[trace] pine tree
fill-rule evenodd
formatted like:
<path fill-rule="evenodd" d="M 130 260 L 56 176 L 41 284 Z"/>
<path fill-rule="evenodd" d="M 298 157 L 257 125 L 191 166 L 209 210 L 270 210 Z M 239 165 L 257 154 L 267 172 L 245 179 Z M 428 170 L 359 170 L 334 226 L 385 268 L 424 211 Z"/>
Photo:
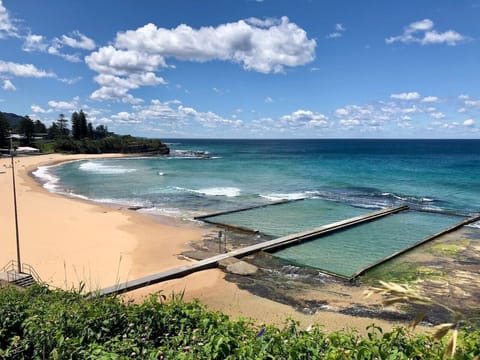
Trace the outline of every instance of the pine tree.
<path fill-rule="evenodd" d="M 95 135 L 92 123 L 90 121 L 87 126 L 88 132 L 88 138 L 90 139 L 94 139 L 95 137 Z"/>
<path fill-rule="evenodd" d="M 75 112 L 73 112 L 71 118 L 72 130 L 72 134 L 73 138 L 77 140 L 81 138 L 81 131 L 80 118 L 79 113 Z"/>
<path fill-rule="evenodd" d="M 80 111 L 78 114 L 79 122 L 80 138 L 87 138 L 88 136 L 88 128 L 86 118 L 86 114 L 82 111 L 84 110 L 80 110 Z"/>
<path fill-rule="evenodd" d="M 61 136 L 68 136 L 69 132 L 69 130 L 67 127 L 68 120 L 66 119 L 65 118 L 64 114 L 61 114 L 60 113 L 59 118 L 57 121 L 57 125 Z"/>

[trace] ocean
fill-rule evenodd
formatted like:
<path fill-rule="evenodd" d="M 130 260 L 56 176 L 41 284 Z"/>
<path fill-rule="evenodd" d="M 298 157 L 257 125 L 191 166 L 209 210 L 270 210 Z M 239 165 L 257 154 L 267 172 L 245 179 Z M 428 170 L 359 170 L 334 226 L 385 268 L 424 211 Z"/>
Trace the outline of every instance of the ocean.
<path fill-rule="evenodd" d="M 192 219 L 196 216 L 251 206 L 269 204 L 282 200 L 306 200 L 227 215 L 216 220 L 258 230 L 272 237 L 294 233 L 380 209 L 407 204 L 412 210 L 425 210 L 470 215 L 480 213 L 480 140 L 243 140 L 171 139 L 165 141 L 171 149 L 171 156 L 83 160 L 38 169 L 35 174 L 50 191 L 100 202 L 138 208 L 140 212 Z M 373 262 L 408 245 L 459 221 L 458 217 L 418 214 L 414 216 L 396 217 L 394 223 L 382 220 L 364 235 L 358 232 L 346 232 L 340 240 L 330 238 L 331 250 L 325 251 L 325 245 L 318 245 L 325 261 L 342 262 L 335 258 L 340 242 L 346 239 L 357 243 L 363 235 L 362 248 L 368 253 L 384 252 L 366 262 Z M 306 247 L 296 247 L 282 251 L 277 255 L 291 262 L 315 266 L 319 256 L 311 247 L 316 247 L 316 241 Z M 405 228 L 412 230 L 405 243 L 393 236 L 390 245 L 373 241 L 387 231 L 396 232 L 405 237 Z M 351 268 L 330 271 L 347 275 L 363 265 L 358 263 Z M 350 260 L 359 249 L 352 247 Z M 351 245 L 345 244 L 341 247 L 346 250 Z M 366 255 L 358 255 L 363 262 Z"/>
<path fill-rule="evenodd" d="M 480 212 L 480 140 L 205 140 L 181 140 L 166 140 L 172 150 L 171 156 L 92 160 L 78 161 L 38 170 L 34 172 L 49 190 L 100 202 L 142 207 L 152 212 L 188 217 L 218 211 L 288 199 L 309 198 L 349 204 L 355 207 L 372 209 L 407 204 L 414 208 L 447 211 L 469 214 Z"/>

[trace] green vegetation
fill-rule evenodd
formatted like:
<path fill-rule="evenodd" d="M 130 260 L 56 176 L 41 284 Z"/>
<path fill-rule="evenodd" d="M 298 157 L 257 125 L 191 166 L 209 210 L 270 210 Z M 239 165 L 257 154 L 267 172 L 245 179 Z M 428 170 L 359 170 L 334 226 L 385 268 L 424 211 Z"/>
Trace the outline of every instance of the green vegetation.
<path fill-rule="evenodd" d="M 442 279 L 445 275 L 444 271 L 428 266 L 422 266 L 415 262 L 410 262 L 402 258 L 397 258 L 369 270 L 362 280 L 364 283 L 372 285 L 376 283 L 380 279 L 388 282 L 405 283 L 412 283 L 419 280 L 434 279 Z"/>
<path fill-rule="evenodd" d="M 440 243 L 432 246 L 431 248 L 431 252 L 435 254 L 439 254 L 447 256 L 454 257 L 460 252 L 466 249 L 470 243 L 470 241 L 468 240 L 460 240 L 455 243 L 456 244 L 444 243 Z"/>
<path fill-rule="evenodd" d="M 8 140 L 10 125 L 8 121 L 3 115 L 0 111 L 0 148 L 8 148 L 9 144 L 9 138 Z"/>
<path fill-rule="evenodd" d="M 38 148 L 43 152 L 86 153 L 90 154 L 109 153 L 146 153 L 158 155 L 169 154 L 169 148 L 159 140 L 133 137 L 129 135 L 117 135 L 109 131 L 107 127 L 103 125 L 93 126 L 91 122 L 87 122 L 87 115 L 82 110 L 73 112 L 70 120 L 71 130 L 69 126 L 69 120 L 61 113 L 48 129 L 40 120 L 33 121 L 27 116 L 21 117 L 14 114 L 0 113 L 0 148 L 10 148 L 10 131 L 19 135 L 20 139 L 13 141 L 13 146 L 33 146 Z"/>
<path fill-rule="evenodd" d="M 165 302 L 165 297 L 155 296 L 141 304 L 126 303 L 117 297 L 87 299 L 76 292 L 51 291 L 44 287 L 37 286 L 24 291 L 10 287 L 0 288 L 0 359 L 231 359 L 442 359 L 446 343 L 426 335 L 413 335 L 403 328 L 384 333 L 380 328 L 371 326 L 366 337 L 354 332 L 338 332 L 326 333 L 317 325 L 303 331 L 295 322 L 288 322 L 282 330 L 272 326 L 256 326 L 251 322 L 241 319 L 233 321 L 221 313 L 208 311 L 197 302 L 184 302 L 177 297 Z M 455 359 L 473 359 L 480 354 L 479 331 L 462 329 L 456 338 Z"/>

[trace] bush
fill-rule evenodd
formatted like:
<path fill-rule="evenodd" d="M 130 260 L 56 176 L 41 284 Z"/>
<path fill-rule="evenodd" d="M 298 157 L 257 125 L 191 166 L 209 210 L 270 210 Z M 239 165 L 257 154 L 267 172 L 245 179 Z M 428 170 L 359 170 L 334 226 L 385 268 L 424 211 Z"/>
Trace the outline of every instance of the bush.
<path fill-rule="evenodd" d="M 133 137 L 128 135 L 124 136 L 112 135 L 98 140 L 88 139 L 77 140 L 65 137 L 57 139 L 54 147 L 56 152 L 81 153 L 93 154 L 102 153 L 149 153 L 168 154 L 169 150 L 167 146 L 160 141 L 155 139 L 142 139 Z"/>
<path fill-rule="evenodd" d="M 232 322 L 225 314 L 207 311 L 199 302 L 184 302 L 177 297 L 166 302 L 164 297 L 156 295 L 141 304 L 124 303 L 120 297 L 109 297 L 88 299 L 77 293 L 58 290 L 50 291 L 45 287 L 37 286 L 24 291 L 10 287 L 0 288 L 0 359 L 129 359 L 133 358 L 146 359 L 441 359 L 445 343 L 424 335 L 413 335 L 403 328 L 384 333 L 379 327 L 371 326 L 366 337 L 354 332 L 333 332 L 327 335 L 318 325 L 306 330 L 300 329 L 297 323 L 289 321 L 282 330 L 273 326 L 257 327 L 252 322 L 241 319 Z M 459 332 L 456 359 L 472 359 L 480 353 L 479 330 L 466 329 Z"/>

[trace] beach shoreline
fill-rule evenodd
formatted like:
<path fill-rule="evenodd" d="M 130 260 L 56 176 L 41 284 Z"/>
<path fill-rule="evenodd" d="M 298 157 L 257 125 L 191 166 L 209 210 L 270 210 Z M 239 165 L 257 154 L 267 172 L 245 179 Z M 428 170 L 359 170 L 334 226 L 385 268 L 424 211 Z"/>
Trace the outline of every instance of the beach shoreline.
<path fill-rule="evenodd" d="M 178 266 L 192 263 L 179 255 L 190 248 L 190 243 L 200 241 L 205 234 L 216 229 L 193 224 L 186 224 L 172 218 L 155 219 L 148 215 L 139 213 L 120 206 L 106 205 L 50 192 L 41 185 L 31 174 L 36 168 L 68 161 L 94 158 L 117 157 L 122 155 L 72 155 L 51 154 L 15 158 L 18 210 L 22 261 L 33 266 L 47 284 L 66 289 L 78 289 L 81 283 L 90 291 L 166 270 Z M 199 272 L 180 279 L 160 283 L 125 294 L 124 298 L 140 301 L 153 293 L 160 292 L 165 295 L 183 293 L 185 300 L 199 299 L 209 309 L 223 312 L 234 318 L 239 316 L 249 318 L 258 323 L 285 324 L 288 319 L 298 321 L 306 327 L 313 323 L 320 323 L 327 330 L 354 329 L 364 332 L 368 325 L 374 323 L 386 329 L 391 329 L 400 323 L 365 317 L 353 316 L 330 311 L 318 311 L 313 314 L 305 314 L 288 305 L 255 295 L 238 287 L 235 283 L 226 280 L 224 271 L 213 269 Z M 0 236 L 3 240 L 0 255 L 0 267 L 15 257 L 15 236 L 12 197 L 10 158 L 0 158 L 0 167 L 5 173 L 0 175 L 0 197 L 6 200 L 0 210 L 2 221 Z M 336 295 L 331 289 L 322 294 L 328 303 L 353 304 L 364 301 L 363 288 L 342 289 L 340 284 Z M 368 302 L 380 304 L 380 298 L 373 298 Z"/>

